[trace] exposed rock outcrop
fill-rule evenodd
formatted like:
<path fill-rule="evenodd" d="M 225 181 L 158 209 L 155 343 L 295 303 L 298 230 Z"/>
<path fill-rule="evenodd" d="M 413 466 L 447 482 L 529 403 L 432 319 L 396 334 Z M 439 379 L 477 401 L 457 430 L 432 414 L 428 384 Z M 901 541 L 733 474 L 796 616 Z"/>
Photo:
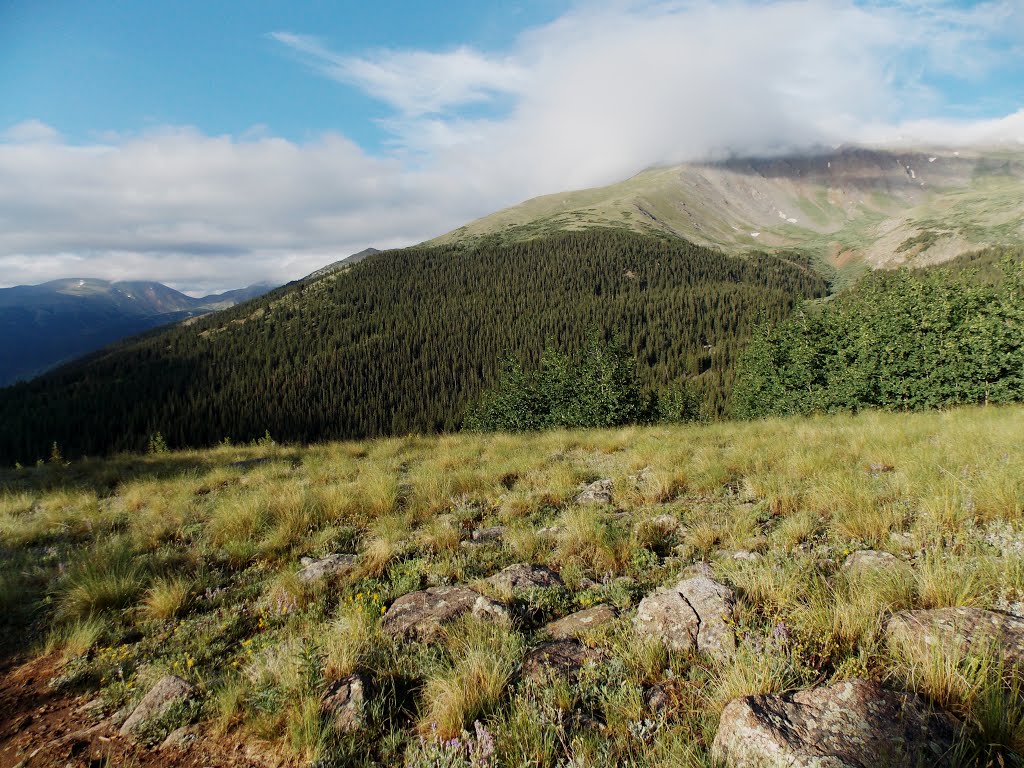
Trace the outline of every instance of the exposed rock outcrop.
<path fill-rule="evenodd" d="M 164 715 L 176 704 L 192 698 L 195 694 L 195 689 L 190 683 L 178 677 L 171 675 L 167 675 L 159 680 L 149 691 L 135 708 L 121 726 L 120 732 L 121 736 L 130 736 L 142 726 L 159 718 Z"/>
<path fill-rule="evenodd" d="M 890 643 L 908 644 L 921 650 L 932 648 L 947 650 L 955 647 L 982 652 L 994 651 L 1009 663 L 1024 665 L 1024 618 L 1010 614 L 968 607 L 958 607 L 900 612 L 891 618 L 886 627 L 886 634 Z"/>
<path fill-rule="evenodd" d="M 441 586 L 407 594 L 397 599 L 386 612 L 381 624 L 382 630 L 389 635 L 406 639 L 431 640 L 437 636 L 444 624 L 467 614 L 489 619 L 508 618 L 507 610 L 500 604 L 481 595 L 468 587 L 460 586 Z"/>
<path fill-rule="evenodd" d="M 616 616 L 615 610 L 608 606 L 600 605 L 576 612 L 545 625 L 544 630 L 548 636 L 556 640 L 576 638 L 612 621 Z"/>
<path fill-rule="evenodd" d="M 366 687 L 363 679 L 357 673 L 336 681 L 329 686 L 321 703 L 321 710 L 328 719 L 336 732 L 341 733 L 357 730 L 364 723 L 366 706 Z"/>
<path fill-rule="evenodd" d="M 888 552 L 875 550 L 859 550 L 848 555 L 843 562 L 843 570 L 850 576 L 855 578 L 875 575 L 910 576 L 912 572 L 910 565 Z"/>
<path fill-rule="evenodd" d="M 612 488 L 613 484 L 611 479 L 600 479 L 590 483 L 581 485 L 579 494 L 575 498 L 576 504 L 610 504 L 612 501 Z"/>
<path fill-rule="evenodd" d="M 563 582 L 558 574 L 544 566 L 532 564 L 519 563 L 512 565 L 489 577 L 486 581 L 498 589 L 508 593 L 514 593 L 529 589 L 545 589 L 564 586 Z"/>
<path fill-rule="evenodd" d="M 538 681 L 552 672 L 573 679 L 578 675 L 580 669 L 587 664 L 597 663 L 601 657 L 600 651 L 590 648 L 575 640 L 566 639 L 545 643 L 525 655 L 522 662 L 521 672 L 524 677 Z"/>
<path fill-rule="evenodd" d="M 724 585 L 707 577 L 699 576 L 682 580 L 672 588 L 660 588 L 640 601 L 634 622 L 636 630 L 641 636 L 658 638 L 674 651 L 697 650 L 708 654 L 719 661 L 725 661 L 735 653 L 736 641 L 731 625 L 735 601 L 733 590 Z"/>
<path fill-rule="evenodd" d="M 712 750 L 713 759 L 730 768 L 863 768 L 870 766 L 893 768 L 945 768 L 954 764 L 950 753 L 959 729 L 959 722 L 947 713 L 935 711 L 916 695 L 887 691 L 871 681 L 854 680 L 792 694 L 749 696 L 730 702 L 723 712 Z"/>
<path fill-rule="evenodd" d="M 310 583 L 345 575 L 354 570 L 356 563 L 356 556 L 349 554 L 340 554 L 334 553 L 319 559 L 311 558 L 303 558 L 301 562 L 304 567 L 297 573 L 297 577 L 301 582 Z"/>

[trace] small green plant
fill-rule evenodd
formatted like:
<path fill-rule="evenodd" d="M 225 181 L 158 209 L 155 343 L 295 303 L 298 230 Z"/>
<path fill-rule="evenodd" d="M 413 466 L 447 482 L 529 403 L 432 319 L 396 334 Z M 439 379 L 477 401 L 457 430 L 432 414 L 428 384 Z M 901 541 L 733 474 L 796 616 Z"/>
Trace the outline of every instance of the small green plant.
<path fill-rule="evenodd" d="M 159 431 L 150 436 L 147 445 L 147 452 L 150 454 L 160 454 L 167 453 L 169 449 L 165 439 Z"/>

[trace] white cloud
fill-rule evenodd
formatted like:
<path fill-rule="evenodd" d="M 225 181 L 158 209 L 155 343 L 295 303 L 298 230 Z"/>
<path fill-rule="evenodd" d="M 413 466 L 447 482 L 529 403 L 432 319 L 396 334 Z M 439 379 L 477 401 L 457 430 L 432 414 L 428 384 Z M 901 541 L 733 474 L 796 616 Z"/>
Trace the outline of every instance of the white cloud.
<path fill-rule="evenodd" d="M 0 136 L 4 140 L 14 143 L 40 143 L 56 141 L 59 137 L 59 133 L 52 127 L 35 119 L 23 121 L 12 126 L 5 131 Z"/>
<path fill-rule="evenodd" d="M 460 47 L 446 53 L 382 50 L 367 56 L 343 56 L 330 52 L 317 38 L 285 32 L 275 32 L 270 36 L 295 51 L 315 69 L 334 80 L 356 86 L 407 115 L 437 113 L 452 107 L 488 101 L 495 94 L 517 92 L 522 86 L 527 71 L 510 60 L 485 55 L 468 47 Z"/>
<path fill-rule="evenodd" d="M 980 83 L 1009 63 L 1024 42 L 1024 15 L 1018 0 L 994 0 L 965 10 L 943 0 L 727 0 L 680 0 L 673 2 L 612 2 L 580 6 L 551 24 L 525 31 L 508 50 L 490 52 L 464 47 L 446 51 L 398 50 L 337 53 L 316 38 L 278 31 L 273 37 L 319 75 L 362 90 L 394 110 L 382 124 L 393 138 L 386 153 L 375 157 L 337 133 L 300 144 L 273 137 L 258 125 L 240 137 L 210 136 L 188 128 L 167 128 L 135 137 L 112 134 L 87 146 L 73 145 L 36 120 L 13 126 L 0 140 L 0 281 L 10 284 L 62 276 L 149 277 L 200 291 L 269 279 L 292 279 L 366 246 L 389 247 L 417 242 L 527 196 L 611 182 L 651 165 L 739 153 L 759 154 L 850 141 L 956 143 L 1019 139 L 1024 132 L 1022 112 L 998 120 L 953 121 L 948 97 L 936 86 L 936 77 Z"/>

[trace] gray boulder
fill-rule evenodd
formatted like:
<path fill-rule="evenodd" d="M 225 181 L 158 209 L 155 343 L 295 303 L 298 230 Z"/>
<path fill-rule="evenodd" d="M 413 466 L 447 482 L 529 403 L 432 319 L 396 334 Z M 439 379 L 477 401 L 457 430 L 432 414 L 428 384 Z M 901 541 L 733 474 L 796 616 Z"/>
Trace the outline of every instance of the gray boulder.
<path fill-rule="evenodd" d="M 487 578 L 487 582 L 503 592 L 513 593 L 529 589 L 544 589 L 564 586 L 563 582 L 557 573 L 544 566 L 520 563 L 509 566 L 498 573 Z"/>
<path fill-rule="evenodd" d="M 183 726 L 174 730 L 164 739 L 159 748 L 162 751 L 173 750 L 184 750 L 198 738 L 195 726 Z"/>
<path fill-rule="evenodd" d="M 843 570 L 850 576 L 855 578 L 876 575 L 887 575 L 894 576 L 899 575 L 910 576 L 912 572 L 910 565 L 888 552 L 873 550 L 858 550 L 847 556 L 843 563 Z"/>
<path fill-rule="evenodd" d="M 500 604 L 481 595 L 468 587 L 460 586 L 439 586 L 405 595 L 395 600 L 382 619 L 381 628 L 386 634 L 408 640 L 432 640 L 438 636 L 444 624 L 468 614 L 489 619 L 504 619 L 508 617 L 507 610 Z"/>
<path fill-rule="evenodd" d="M 589 664 L 596 664 L 601 658 L 601 654 L 598 650 L 590 648 L 575 640 L 555 640 L 541 645 L 524 656 L 521 667 L 521 673 L 523 677 L 534 680 L 540 680 L 552 674 L 567 677 L 571 680 L 576 678 L 581 668 Z"/>
<path fill-rule="evenodd" d="M 579 492 L 574 501 L 578 504 L 610 504 L 612 501 L 612 479 L 600 479 L 588 484 L 582 484 Z"/>
<path fill-rule="evenodd" d="M 862 680 L 854 680 L 792 694 L 750 696 L 731 701 L 722 713 L 719 729 L 712 746 L 712 759 L 729 768 L 863 768 L 870 766 L 893 768 L 952 768 L 953 760 L 950 754 L 960 727 L 958 721 L 947 713 L 935 711 L 916 695 L 885 690 L 875 683 Z"/>
<path fill-rule="evenodd" d="M 921 650 L 930 648 L 947 649 L 960 647 L 966 650 L 973 648 L 983 652 L 995 651 L 1010 664 L 1024 665 L 1024 618 L 1012 614 L 967 607 L 956 607 L 902 612 L 893 615 L 886 627 L 886 635 L 890 644 L 908 644 Z"/>
<path fill-rule="evenodd" d="M 735 599 L 733 591 L 725 585 L 706 577 L 700 576 L 682 580 L 672 588 L 660 588 L 643 599 L 638 607 L 634 625 L 639 636 L 661 639 L 672 651 L 695 650 L 706 653 L 718 661 L 725 661 L 732 657 L 736 648 L 736 640 L 730 624 L 734 614 Z"/>
<path fill-rule="evenodd" d="M 319 559 L 309 558 L 303 558 L 301 562 L 304 567 L 297 573 L 297 578 L 304 583 L 310 583 L 346 575 L 355 569 L 356 561 L 356 556 L 349 554 L 331 554 Z"/>
<path fill-rule="evenodd" d="M 605 605 L 600 605 L 576 612 L 545 625 L 544 630 L 548 636 L 556 640 L 576 638 L 612 621 L 617 616 L 614 609 Z"/>
<path fill-rule="evenodd" d="M 505 526 L 492 526 L 473 529 L 470 533 L 467 540 L 462 544 L 477 545 L 481 545 L 499 542 L 504 538 L 505 530 Z"/>
<path fill-rule="evenodd" d="M 159 718 L 168 712 L 173 705 L 191 699 L 195 694 L 195 689 L 190 683 L 176 676 L 169 675 L 160 679 L 149 691 L 131 713 L 121 726 L 120 732 L 121 736 L 130 736 L 141 726 Z"/>
<path fill-rule="evenodd" d="M 353 674 L 331 684 L 328 688 L 321 703 L 321 711 L 327 718 L 336 732 L 341 733 L 357 730 L 365 722 L 366 698 L 366 688 L 363 678 L 357 674 Z"/>

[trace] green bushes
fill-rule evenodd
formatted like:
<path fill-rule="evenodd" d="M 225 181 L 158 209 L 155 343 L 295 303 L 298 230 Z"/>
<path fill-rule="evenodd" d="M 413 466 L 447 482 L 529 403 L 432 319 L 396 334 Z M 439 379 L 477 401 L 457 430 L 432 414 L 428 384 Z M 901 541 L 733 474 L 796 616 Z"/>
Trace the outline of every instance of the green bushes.
<path fill-rule="evenodd" d="M 663 420 L 678 422 L 698 420 L 702 413 L 700 399 L 683 384 L 659 394 L 642 390 L 636 366 L 623 347 L 614 342 L 605 345 L 594 333 L 583 351 L 576 355 L 564 354 L 549 344 L 542 355 L 538 369 L 526 372 L 514 358 L 507 360 L 496 386 L 486 392 L 468 411 L 464 424 L 469 430 L 517 432 L 559 427 L 572 428 L 598 428 Z"/>
<path fill-rule="evenodd" d="M 762 328 L 752 339 L 741 360 L 733 402 L 735 415 L 750 418 L 877 407 L 892 410 L 917 410 L 961 404 L 1014 402 L 1024 399 L 1024 267 L 1007 259 L 1003 261 L 1003 280 L 986 285 L 966 272 L 957 274 L 949 270 L 879 272 L 869 275 L 856 288 L 820 305 L 806 307 L 774 328 Z"/>

